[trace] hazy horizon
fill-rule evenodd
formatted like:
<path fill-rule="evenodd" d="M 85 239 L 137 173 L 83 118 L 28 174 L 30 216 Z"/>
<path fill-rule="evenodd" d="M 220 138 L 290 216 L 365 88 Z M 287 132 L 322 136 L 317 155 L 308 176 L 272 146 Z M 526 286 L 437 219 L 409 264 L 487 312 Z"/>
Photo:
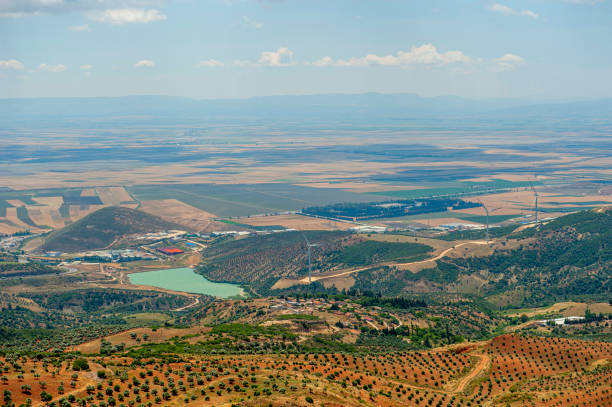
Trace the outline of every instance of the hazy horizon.
<path fill-rule="evenodd" d="M 34 96 L 12 97 L 0 97 L 0 100 L 56 99 L 108 99 L 149 97 L 185 99 L 196 101 L 245 101 L 254 99 L 277 98 L 284 98 L 350 96 L 363 96 L 368 95 L 391 96 L 410 96 L 425 100 L 432 99 L 436 99 L 453 98 L 476 102 L 483 101 L 505 101 L 514 102 L 522 104 L 560 104 L 611 100 L 612 96 L 590 97 L 559 97 L 555 98 L 535 97 L 506 97 L 486 96 L 476 97 L 464 96 L 453 94 L 445 94 L 427 95 L 411 92 L 387 92 L 365 91 L 363 92 L 334 92 L 300 93 L 262 94 L 239 96 L 201 97 L 185 95 L 171 94 L 140 93 L 126 94 L 117 94 L 101 96 Z"/>

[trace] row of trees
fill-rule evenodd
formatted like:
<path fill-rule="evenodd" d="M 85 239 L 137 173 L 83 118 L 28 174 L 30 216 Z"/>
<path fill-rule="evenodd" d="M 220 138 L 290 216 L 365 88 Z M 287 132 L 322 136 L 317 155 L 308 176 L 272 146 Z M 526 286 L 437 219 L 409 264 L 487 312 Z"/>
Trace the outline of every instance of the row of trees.
<path fill-rule="evenodd" d="M 340 203 L 324 206 L 314 207 L 310 207 L 302 209 L 302 213 L 316 216 L 351 220 L 356 219 L 362 220 L 367 219 L 397 217 L 426 213 L 441 212 L 446 212 L 448 208 L 457 209 L 462 209 L 481 206 L 480 203 L 467 202 L 460 199 L 419 199 L 417 200 L 402 200 L 366 203 Z"/>

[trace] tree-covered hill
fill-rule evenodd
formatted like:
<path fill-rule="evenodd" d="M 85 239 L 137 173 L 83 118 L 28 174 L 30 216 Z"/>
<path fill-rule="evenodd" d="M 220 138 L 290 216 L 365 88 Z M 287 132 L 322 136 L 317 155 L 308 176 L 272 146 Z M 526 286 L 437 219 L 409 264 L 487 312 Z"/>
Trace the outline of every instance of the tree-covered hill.
<path fill-rule="evenodd" d="M 463 290 L 459 281 L 471 278 L 482 282 L 478 293 L 487 296 L 493 296 L 511 292 L 521 292 L 518 305 L 535 305 L 555 299 L 572 298 L 583 296 L 592 296 L 605 299 L 610 296 L 612 273 L 612 208 L 579 212 L 555 219 L 538 227 L 534 227 L 509 235 L 508 239 L 518 240 L 518 245 L 513 245 L 513 249 L 497 250 L 491 255 L 479 257 L 453 258 L 445 258 L 438 261 L 436 267 L 423 270 L 417 273 L 395 271 L 392 277 L 386 279 L 402 286 L 402 290 L 409 291 L 419 283 L 441 290 Z M 380 281 L 376 283 L 384 287 L 385 283 Z M 371 280 L 367 287 L 372 285 Z"/>
<path fill-rule="evenodd" d="M 204 253 L 205 259 L 197 271 L 212 280 L 246 284 L 260 294 L 269 293 L 268 289 L 280 278 L 296 278 L 306 276 L 308 271 L 307 247 L 303 235 L 307 235 L 310 242 L 315 245 L 311 248 L 312 268 L 314 273 L 324 273 L 332 270 L 371 265 L 383 262 L 401 262 L 421 260 L 431 252 L 432 248 L 426 245 L 417 243 L 372 241 L 361 235 L 344 232 L 309 231 L 307 232 L 288 232 L 228 241 L 213 244 Z"/>
<path fill-rule="evenodd" d="M 122 207 L 113 206 L 100 209 L 69 225 L 53 232 L 46 239 L 40 249 L 48 251 L 74 252 L 78 251 L 105 248 L 112 244 L 115 240 L 124 236 L 137 233 L 144 233 L 176 229 L 184 229 L 184 227 L 164 220 L 160 218 L 140 211 Z"/>

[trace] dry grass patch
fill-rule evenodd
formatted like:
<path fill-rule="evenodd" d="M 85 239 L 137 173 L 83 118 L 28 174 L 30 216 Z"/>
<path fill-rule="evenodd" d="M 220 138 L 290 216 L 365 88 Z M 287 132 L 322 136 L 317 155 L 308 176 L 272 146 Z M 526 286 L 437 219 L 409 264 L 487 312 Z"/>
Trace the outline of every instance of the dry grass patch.
<path fill-rule="evenodd" d="M 123 343 L 127 347 L 135 346 L 140 344 L 149 343 L 160 343 L 165 341 L 174 337 L 182 337 L 187 335 L 200 334 L 210 331 L 210 328 L 197 326 L 185 329 L 169 328 L 136 328 L 103 338 L 98 339 L 76 346 L 74 350 L 82 352 L 84 354 L 90 354 L 99 352 L 101 344 L 101 339 L 103 339 L 111 343 L 111 345 L 117 345 Z"/>
<path fill-rule="evenodd" d="M 132 201 L 132 198 L 126 190 L 122 187 L 99 187 L 94 190 L 105 205 L 118 205 L 122 202 Z"/>
<path fill-rule="evenodd" d="M 289 229 L 304 230 L 346 230 L 355 225 L 345 222 L 339 222 L 294 214 L 289 214 L 287 215 L 264 216 L 245 218 L 240 218 L 238 222 L 245 224 L 256 226 L 282 226 Z"/>
<path fill-rule="evenodd" d="M 143 201 L 140 210 L 153 215 L 158 216 L 165 220 L 183 225 L 191 229 L 200 231 L 205 229 L 209 226 L 216 215 L 206 212 L 175 199 L 166 199 L 160 200 Z"/>

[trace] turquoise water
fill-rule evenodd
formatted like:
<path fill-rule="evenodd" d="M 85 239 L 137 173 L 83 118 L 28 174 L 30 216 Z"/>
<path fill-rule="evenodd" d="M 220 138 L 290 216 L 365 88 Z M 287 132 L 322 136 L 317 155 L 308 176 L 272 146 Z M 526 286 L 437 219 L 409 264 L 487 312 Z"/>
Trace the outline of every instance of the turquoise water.
<path fill-rule="evenodd" d="M 232 284 L 211 282 L 204 277 L 196 273 L 190 268 L 178 268 L 174 269 L 157 270 L 146 272 L 129 274 L 128 277 L 132 284 L 153 286 L 171 290 L 210 295 L 223 298 L 243 295 L 243 289 L 237 285 Z"/>

